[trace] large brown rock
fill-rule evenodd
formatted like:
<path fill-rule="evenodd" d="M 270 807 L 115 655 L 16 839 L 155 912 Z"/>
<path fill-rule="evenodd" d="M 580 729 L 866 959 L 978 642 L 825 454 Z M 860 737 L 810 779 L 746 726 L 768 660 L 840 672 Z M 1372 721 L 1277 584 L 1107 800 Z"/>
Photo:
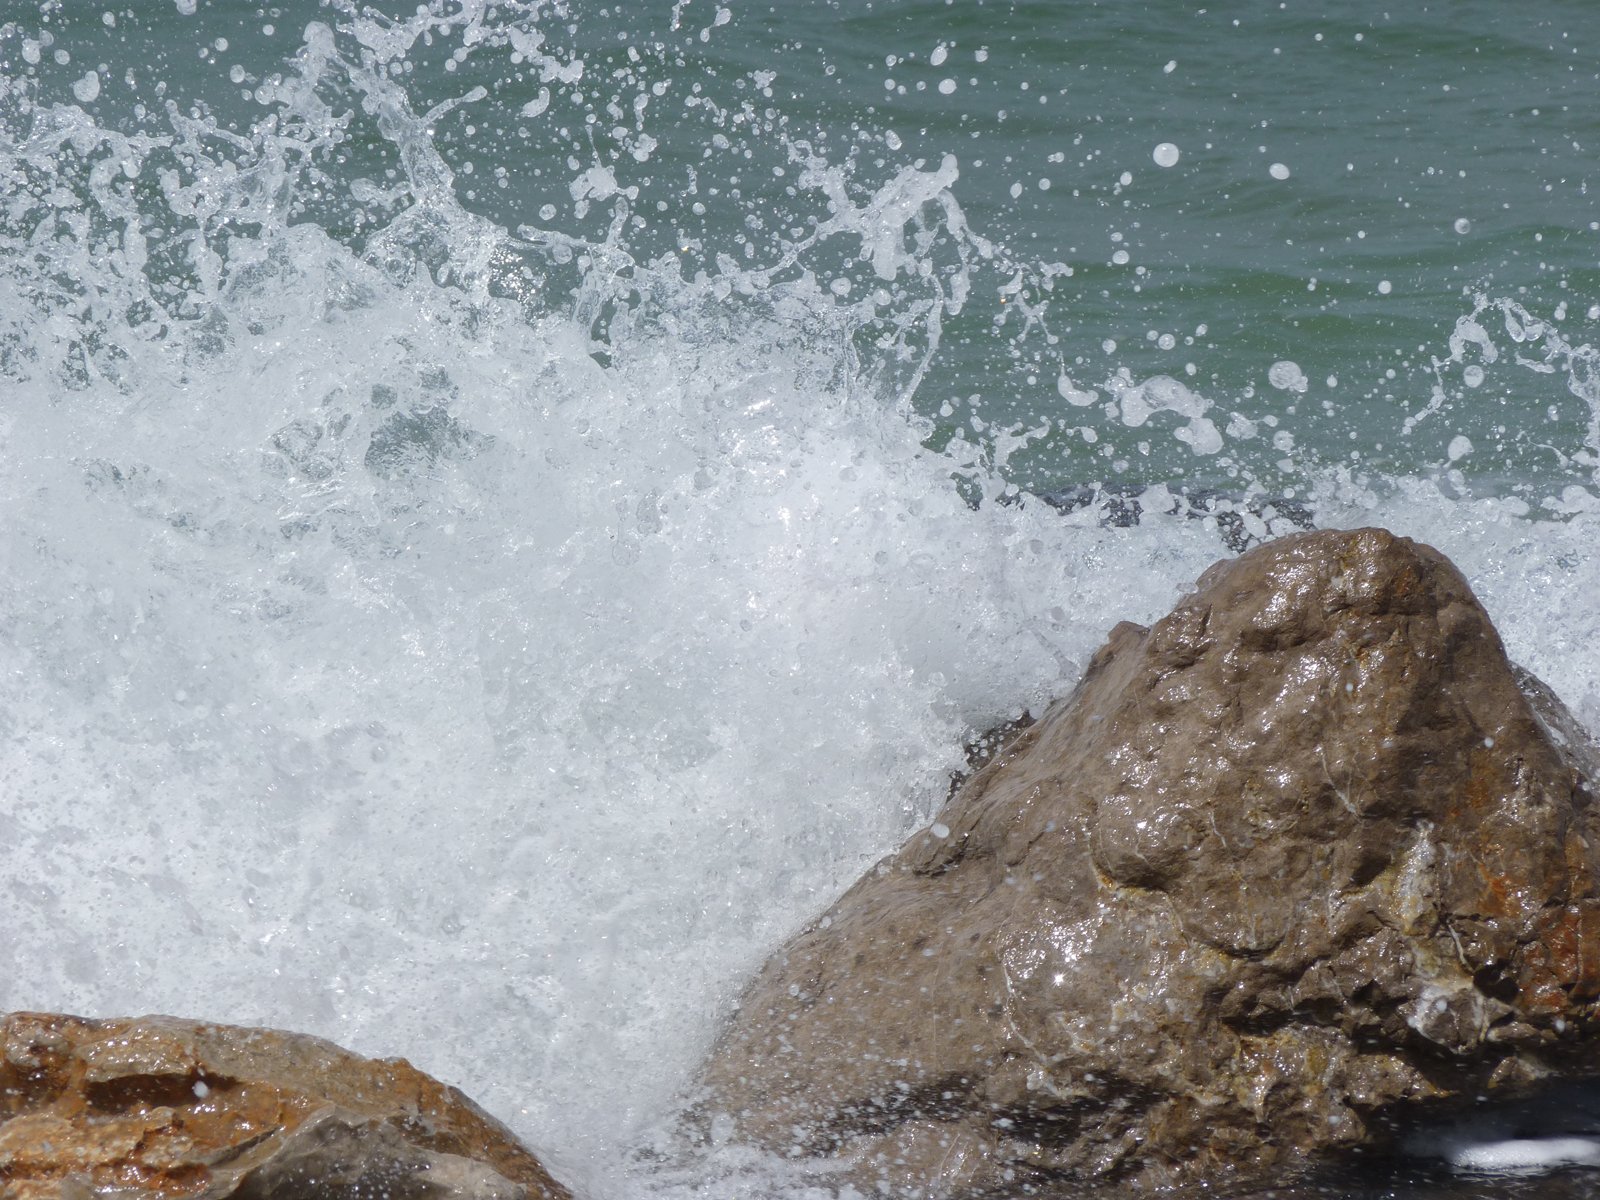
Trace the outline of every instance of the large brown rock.
<path fill-rule="evenodd" d="M 1168 1185 L 1274 1175 L 1366 1137 L 1376 1113 L 1403 1102 L 1516 1086 L 1551 1072 L 1592 1071 L 1600 953 L 1595 752 L 1551 692 L 1507 663 L 1500 640 L 1460 574 L 1437 551 L 1372 529 L 1291 535 L 1208 570 L 1194 592 L 1152 628 L 1118 625 L 1076 689 L 971 779 L 940 815 L 772 959 L 749 989 L 706 1068 L 713 1127 L 791 1154 L 839 1156 L 859 1181 L 948 1195 L 1004 1192 L 1065 1179 Z"/>
<path fill-rule="evenodd" d="M 253 1200 L 339 1200 L 378 1196 L 399 1200 L 565 1200 L 569 1195 L 511 1134 L 463 1095 L 398 1060 L 369 1060 L 307 1035 L 152 1017 L 98 1021 L 53 1014 L 15 1013 L 0 1017 L 0 1192 L 9 1200 L 86 1200 L 91 1197 L 139 1196 Z"/>

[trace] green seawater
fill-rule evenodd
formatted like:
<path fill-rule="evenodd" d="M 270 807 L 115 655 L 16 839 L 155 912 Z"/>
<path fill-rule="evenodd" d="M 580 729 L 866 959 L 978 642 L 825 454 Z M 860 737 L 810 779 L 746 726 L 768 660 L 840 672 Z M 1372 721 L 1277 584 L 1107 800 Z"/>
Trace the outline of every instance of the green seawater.
<path fill-rule="evenodd" d="M 908 391 L 939 446 L 956 433 L 992 449 L 997 429 L 1031 433 L 1004 466 L 1018 486 L 1041 489 L 1099 480 L 1281 487 L 1342 470 L 1359 481 L 1460 471 L 1469 490 L 1524 492 L 1533 502 L 1593 478 L 1596 398 L 1591 344 L 1600 316 L 1600 197 L 1590 192 L 1600 131 L 1600 22 L 1587 2 L 1213 6 L 1126 3 L 876 2 L 839 0 L 725 7 L 695 2 L 552 5 L 552 37 L 585 63 L 582 78 L 566 83 L 485 55 L 453 62 L 456 44 L 414 45 L 400 73 L 416 111 L 483 89 L 439 118 L 431 134 L 462 206 L 514 231 L 521 225 L 599 240 L 617 214 L 613 201 L 584 199 L 574 181 L 599 166 L 628 194 L 621 238 L 636 259 L 677 253 L 686 272 L 767 265 L 829 215 L 815 189 L 794 186 L 810 153 L 841 169 L 859 199 L 913 165 L 930 170 L 952 155 L 960 176 L 950 189 L 972 231 L 996 245 L 958 310 L 943 313 L 937 353 L 923 365 L 916 336 L 884 367 L 886 389 Z M 40 78 L 39 97 L 66 100 L 91 68 L 102 82 L 87 109 L 108 126 L 137 129 L 172 104 L 239 131 L 263 115 L 258 86 L 286 69 L 306 23 L 338 9 L 201 0 L 193 17 L 162 1 L 125 9 L 75 2 L 16 6 L 17 25 L 55 36 L 35 64 L 8 38 L 5 70 Z M 298 198 L 299 215 L 355 246 L 387 210 L 341 194 L 350 178 L 396 179 L 396 148 L 356 112 L 321 186 Z M 1197 455 L 1165 414 L 1133 427 L 1105 404 L 1118 371 L 1134 382 L 1167 375 L 1206 400 L 1226 445 Z M 1498 344 L 1492 364 L 1472 344 L 1452 358 L 1450 336 L 1479 298 L 1516 304 L 1553 336 L 1518 342 L 1495 307 L 1477 318 Z M 881 283 L 844 242 L 816 250 L 800 267 L 853 302 Z M 1102 398 L 1080 408 L 1064 402 L 1061 378 Z M 866 358 L 882 351 L 871 325 L 856 332 Z M 407 4 L 360 7 L 402 16 Z"/>

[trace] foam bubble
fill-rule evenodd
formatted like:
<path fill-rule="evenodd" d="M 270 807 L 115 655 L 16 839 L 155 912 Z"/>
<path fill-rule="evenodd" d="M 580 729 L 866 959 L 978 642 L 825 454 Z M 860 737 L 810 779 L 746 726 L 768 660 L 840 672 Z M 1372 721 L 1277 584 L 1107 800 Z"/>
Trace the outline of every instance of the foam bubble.
<path fill-rule="evenodd" d="M 1309 385 L 1309 381 L 1297 363 L 1287 360 L 1273 362 L 1268 372 L 1268 382 L 1273 388 L 1299 393 L 1305 392 Z"/>

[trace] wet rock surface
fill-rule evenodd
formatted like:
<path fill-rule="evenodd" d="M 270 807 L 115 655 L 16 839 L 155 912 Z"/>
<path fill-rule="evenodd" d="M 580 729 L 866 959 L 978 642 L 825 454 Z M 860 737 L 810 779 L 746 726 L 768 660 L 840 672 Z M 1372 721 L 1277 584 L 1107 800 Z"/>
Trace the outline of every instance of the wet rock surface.
<path fill-rule="evenodd" d="M 11 1200 L 124 1196 L 312 1200 L 381 1196 L 399 1200 L 567 1200 L 568 1194 L 508 1131 L 462 1095 L 399 1060 L 369 1060 L 305 1035 L 154 1017 L 97 1021 L 53 1014 L 15 1013 L 0 1017 L 0 1193 Z"/>
<path fill-rule="evenodd" d="M 838 1156 L 855 1182 L 940 1195 L 1016 1194 L 1082 1180 L 1158 1186 L 1261 1182 L 1370 1139 L 1405 1104 L 1515 1091 L 1542 1077 L 1594 1073 L 1596 1000 L 1600 995 L 1600 828 L 1591 781 L 1600 776 L 1593 746 L 1547 688 L 1507 662 L 1499 638 L 1462 577 L 1438 552 L 1378 530 L 1293 534 L 1216 567 L 1154 628 L 1118 625 L 1076 688 L 963 786 L 933 823 L 859 881 L 834 907 L 771 959 L 743 999 L 705 1069 L 713 1128 L 791 1154 Z"/>

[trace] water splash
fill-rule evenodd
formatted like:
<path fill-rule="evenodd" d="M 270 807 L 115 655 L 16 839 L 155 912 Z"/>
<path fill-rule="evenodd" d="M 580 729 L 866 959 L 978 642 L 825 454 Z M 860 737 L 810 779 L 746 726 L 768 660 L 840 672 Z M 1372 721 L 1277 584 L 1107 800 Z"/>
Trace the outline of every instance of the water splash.
<path fill-rule="evenodd" d="M 160 85 L 126 108 L 0 71 L 0 433 L 6 448 L 0 588 L 0 779 L 11 913 L 0 938 L 29 972 L 0 1003 L 101 1013 L 158 1009 L 307 1029 L 374 1053 L 399 1053 L 463 1086 L 578 1176 L 626 1174 L 623 1151 L 670 1109 L 732 994 L 767 950 L 940 802 L 964 737 L 1061 693 L 1115 620 L 1153 618 L 1224 548 L 1181 517 L 1104 530 L 1090 509 L 1062 515 L 1019 492 L 1015 464 L 1063 433 L 1065 419 L 985 419 L 983 404 L 930 416 L 926 382 L 955 325 L 994 305 L 994 353 L 1068 366 L 1059 342 L 1074 269 L 1030 260 L 972 225 L 957 198 L 961 165 L 841 154 L 755 106 L 702 115 L 716 133 L 773 143 L 790 216 L 729 245 L 697 240 L 650 214 L 638 170 L 672 150 L 650 79 L 605 84 L 560 4 L 433 3 L 396 19 L 345 0 L 323 8 L 224 113 Z M 1591 580 L 1585 513 L 1530 542 L 1522 515 L 1434 492 L 1370 488 L 1348 471 L 1325 488 L 1326 521 L 1386 519 L 1469 556 L 1515 642 L 1598 718 L 1578 654 L 1538 635 L 1549 614 L 1506 562 L 1570 599 Z M 554 125 L 573 101 L 608 127 L 551 168 L 566 211 L 501 221 L 463 200 L 469 176 L 446 136 L 491 104 L 482 80 L 522 73 L 519 119 Z M 1259 434 L 1249 403 L 1114 365 L 1073 422 L 1081 443 L 1113 427 L 1170 431 L 1187 462 L 1219 463 Z M 1503 308 L 1517 355 L 1570 373 L 1594 412 L 1592 355 Z M 5 53 L 40 56 L 44 40 L 13 22 L 0 28 Z M 1450 353 L 1493 361 L 1470 325 Z"/>
<path fill-rule="evenodd" d="M 1563 376 L 1567 392 L 1582 402 L 1583 446 L 1565 449 L 1548 441 L 1538 445 L 1554 457 L 1559 467 L 1600 468 L 1600 352 L 1588 343 L 1574 343 L 1562 333 L 1558 322 L 1566 317 L 1564 303 L 1554 320 L 1538 318 L 1516 301 L 1480 293 L 1474 296 L 1473 310 L 1459 318 L 1448 340 L 1448 356 L 1431 360 L 1435 384 L 1427 406 L 1408 416 L 1405 427 L 1408 432 L 1444 407 L 1448 397 L 1445 373 L 1459 367 L 1464 385 L 1470 389 L 1482 386 L 1488 367 L 1506 362 L 1539 375 Z M 1497 317 L 1511 353 L 1505 355 L 1483 319 L 1487 313 Z M 1557 417 L 1552 405 L 1546 414 L 1553 423 Z M 1567 505 L 1584 503 L 1575 496 Z M 1600 476 L 1590 475 L 1592 481 L 1600 482 Z"/>
<path fill-rule="evenodd" d="M 669 1106 L 733 990 L 771 944 L 940 801 L 963 737 L 1065 687 L 1098 635 L 1114 591 L 1144 575 L 1153 609 L 1171 589 L 1173 556 L 1197 570 L 1208 551 L 1129 546 L 1040 508 L 971 507 L 951 477 L 985 475 L 968 458 L 931 451 L 905 399 L 990 246 L 964 226 L 951 162 L 863 191 L 813 153 L 799 176 L 833 214 L 763 264 L 687 272 L 678 258 L 635 259 L 621 193 L 603 240 L 524 225 L 512 234 L 464 208 L 431 131 L 477 91 L 416 111 L 394 68 L 419 42 L 453 36 L 471 56 L 511 48 L 554 77 L 579 72 L 518 20 L 490 28 L 485 5 L 434 6 L 400 23 L 337 8 L 338 23 L 311 22 L 284 71 L 252 89 L 265 113 L 236 131 L 173 100 L 131 133 L 7 83 L 0 150 L 10 198 L 0 233 L 5 341 L 4 620 L 6 833 L 12 958 L 36 964 L 5 1003 L 92 1012 L 165 1010 L 308 1029 L 373 1052 L 403 1053 L 473 1092 L 562 1162 L 610 1161 Z M 1125 567 L 1115 588 L 1077 568 L 1109 554 Z M 873 282 L 853 299 L 835 282 L 854 270 Z M 336 173 L 357 152 L 383 173 Z"/>

